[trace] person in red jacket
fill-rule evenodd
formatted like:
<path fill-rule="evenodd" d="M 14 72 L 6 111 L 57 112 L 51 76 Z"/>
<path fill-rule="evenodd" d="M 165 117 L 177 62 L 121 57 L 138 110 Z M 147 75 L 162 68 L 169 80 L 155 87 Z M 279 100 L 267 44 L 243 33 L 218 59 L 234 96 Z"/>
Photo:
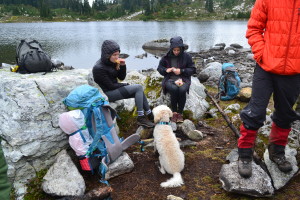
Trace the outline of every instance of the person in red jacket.
<path fill-rule="evenodd" d="M 291 123 L 300 118 L 293 108 L 300 91 L 300 1 L 296 0 L 287 0 L 283 1 L 273 0 L 256 0 L 254 7 L 252 10 L 248 25 L 246 36 L 251 47 L 257 64 L 254 71 L 252 86 L 252 95 L 249 103 L 240 113 L 242 123 L 240 127 L 240 137 L 238 140 L 238 152 L 239 156 L 238 167 L 238 171 L 241 176 L 245 178 L 251 177 L 252 173 L 252 164 L 253 150 L 258 129 L 263 126 L 266 116 L 266 109 L 269 103 L 270 98 L 273 94 L 274 106 L 274 112 L 271 117 L 273 122 L 269 138 L 269 143 L 268 148 L 270 160 L 277 164 L 278 168 L 283 172 L 288 173 L 293 170 L 290 162 L 286 160 L 285 153 L 285 147 L 288 142 L 288 136 L 291 130 Z"/>

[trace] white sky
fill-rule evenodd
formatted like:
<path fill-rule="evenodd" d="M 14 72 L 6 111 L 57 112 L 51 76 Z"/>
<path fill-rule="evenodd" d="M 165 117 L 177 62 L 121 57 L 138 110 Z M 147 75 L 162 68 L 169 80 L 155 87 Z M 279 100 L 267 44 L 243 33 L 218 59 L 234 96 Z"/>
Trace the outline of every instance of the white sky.
<path fill-rule="evenodd" d="M 91 5 L 92 7 L 92 4 L 94 0 L 89 0 L 90 7 Z"/>

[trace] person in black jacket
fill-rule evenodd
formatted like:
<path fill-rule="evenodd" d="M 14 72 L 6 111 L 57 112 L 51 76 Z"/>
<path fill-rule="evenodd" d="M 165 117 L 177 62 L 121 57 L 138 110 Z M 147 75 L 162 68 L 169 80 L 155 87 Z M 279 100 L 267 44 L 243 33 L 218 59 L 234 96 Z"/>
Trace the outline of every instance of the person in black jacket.
<path fill-rule="evenodd" d="M 160 60 L 159 65 L 157 69 L 160 74 L 164 76 L 164 78 L 162 82 L 162 86 L 164 94 L 170 93 L 171 97 L 171 107 L 173 114 L 172 121 L 176 123 L 177 122 L 183 122 L 183 118 L 182 114 L 186 101 L 186 92 L 188 94 L 191 83 L 191 77 L 196 71 L 194 64 L 190 55 L 185 52 L 183 41 L 181 37 L 179 36 L 170 39 L 170 49 L 166 55 Z"/>
<path fill-rule="evenodd" d="M 129 85 L 128 83 L 119 83 L 118 80 L 124 80 L 126 76 L 126 67 L 125 60 L 119 58 L 120 52 L 120 47 L 115 41 L 111 40 L 105 40 L 102 45 L 101 53 L 101 57 L 96 63 L 93 68 L 93 73 L 94 81 L 100 86 L 103 91 L 107 96 L 110 102 L 112 102 L 123 99 L 131 98 L 135 98 L 135 101 L 137 108 L 138 115 L 137 120 L 137 124 L 147 127 L 154 127 L 154 125 L 149 119 L 153 120 L 153 115 L 150 108 L 146 97 L 144 93 L 142 85 L 138 84 Z M 145 113 L 147 116 L 146 118 Z"/>

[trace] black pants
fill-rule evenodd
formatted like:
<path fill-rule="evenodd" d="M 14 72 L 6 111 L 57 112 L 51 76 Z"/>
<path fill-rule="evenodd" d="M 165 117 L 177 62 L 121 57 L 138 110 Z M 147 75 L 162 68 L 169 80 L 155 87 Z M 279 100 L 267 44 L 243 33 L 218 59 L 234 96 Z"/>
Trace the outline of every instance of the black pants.
<path fill-rule="evenodd" d="M 177 112 L 181 114 L 182 114 L 186 101 L 186 94 L 189 87 L 188 86 L 186 83 L 181 86 L 180 87 L 175 84 L 174 81 L 170 80 L 166 82 L 166 89 L 169 94 L 170 92 L 171 98 L 171 108 L 173 112 Z"/>
<path fill-rule="evenodd" d="M 272 119 L 278 127 L 286 129 L 290 128 L 293 121 L 297 120 L 298 117 L 296 113 L 293 109 L 293 105 L 294 105 L 299 95 L 300 91 L 300 74 L 294 75 L 282 75 L 274 74 L 267 72 L 257 65 L 254 72 L 252 87 L 252 95 L 249 104 L 241 111 L 240 115 L 243 122 L 246 128 L 251 129 L 259 129 L 263 124 L 266 118 L 266 110 L 271 96 L 273 93 L 273 97 L 275 110 L 272 116 Z"/>
<path fill-rule="evenodd" d="M 129 85 L 121 87 L 117 89 L 105 92 L 109 100 L 109 102 L 113 102 L 119 100 L 131 98 L 135 98 L 135 103 L 137 107 L 137 111 L 146 111 L 150 110 L 150 108 L 146 97 L 144 93 L 142 85 L 138 84 L 132 84 L 134 85 Z"/>

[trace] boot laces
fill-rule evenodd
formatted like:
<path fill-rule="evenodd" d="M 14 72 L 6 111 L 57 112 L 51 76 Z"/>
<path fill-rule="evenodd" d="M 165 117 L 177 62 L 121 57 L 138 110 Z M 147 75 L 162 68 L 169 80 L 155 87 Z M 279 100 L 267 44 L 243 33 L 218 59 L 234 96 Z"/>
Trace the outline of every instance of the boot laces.
<path fill-rule="evenodd" d="M 289 164 L 290 163 L 286 160 L 285 156 L 276 156 L 274 159 L 275 163 L 277 163 L 279 165 Z"/>

